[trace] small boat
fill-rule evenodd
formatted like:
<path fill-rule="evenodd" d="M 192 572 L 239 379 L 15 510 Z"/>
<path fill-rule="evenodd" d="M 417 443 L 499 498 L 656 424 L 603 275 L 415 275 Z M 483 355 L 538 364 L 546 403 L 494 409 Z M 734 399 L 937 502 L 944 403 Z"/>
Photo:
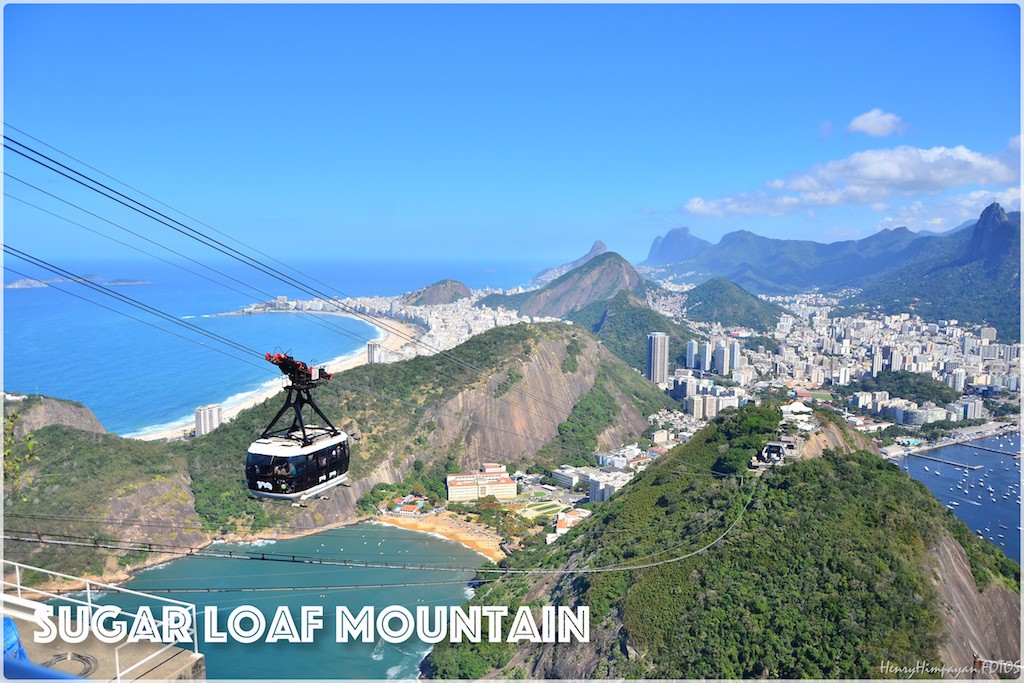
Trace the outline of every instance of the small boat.
<path fill-rule="evenodd" d="M 951 504 L 951 505 L 955 506 L 959 506 L 960 504 L 960 503 L 956 501 L 952 501 Z"/>
<path fill-rule="evenodd" d="M 926 464 L 924 467 L 925 472 L 926 471 L 930 471 L 928 466 Z"/>

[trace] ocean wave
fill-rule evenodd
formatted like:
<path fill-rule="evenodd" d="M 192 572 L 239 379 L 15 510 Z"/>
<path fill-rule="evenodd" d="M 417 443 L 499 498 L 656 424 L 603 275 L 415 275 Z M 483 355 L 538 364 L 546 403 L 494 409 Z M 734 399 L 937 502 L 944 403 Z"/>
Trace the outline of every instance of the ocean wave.
<path fill-rule="evenodd" d="M 406 668 L 406 664 L 400 664 L 390 667 L 386 671 L 386 676 L 388 680 L 393 680 L 397 679 L 400 672 Z"/>

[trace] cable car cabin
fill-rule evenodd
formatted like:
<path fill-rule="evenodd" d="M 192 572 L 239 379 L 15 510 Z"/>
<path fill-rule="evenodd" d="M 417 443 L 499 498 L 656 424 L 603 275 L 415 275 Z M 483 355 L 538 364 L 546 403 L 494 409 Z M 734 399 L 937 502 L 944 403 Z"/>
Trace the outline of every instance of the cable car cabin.
<path fill-rule="evenodd" d="M 248 490 L 258 497 L 289 500 L 310 498 L 346 481 L 350 462 L 349 435 L 335 428 L 313 400 L 311 390 L 321 383 L 331 379 L 332 375 L 316 367 L 312 367 L 285 354 L 268 354 L 265 359 L 279 367 L 289 380 L 285 402 L 257 440 L 248 449 L 245 470 Z M 308 425 L 302 411 L 307 407 L 325 426 Z M 292 415 L 291 425 L 277 428 L 278 423 L 287 415 Z"/>
<path fill-rule="evenodd" d="M 348 435 L 343 432 L 332 433 L 326 429 L 306 426 L 307 434 L 312 431 L 312 443 L 305 445 L 298 439 L 280 436 L 275 436 L 258 439 L 249 446 L 246 463 L 246 475 L 249 492 L 260 497 L 291 500 L 319 495 L 331 488 L 347 481 L 350 455 Z"/>

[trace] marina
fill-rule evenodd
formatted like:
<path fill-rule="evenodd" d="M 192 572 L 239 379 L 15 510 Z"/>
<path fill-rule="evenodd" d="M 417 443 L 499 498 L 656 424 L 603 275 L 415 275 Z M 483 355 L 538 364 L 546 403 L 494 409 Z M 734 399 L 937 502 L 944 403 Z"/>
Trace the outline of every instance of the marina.
<path fill-rule="evenodd" d="M 1005 529 L 1020 529 L 1020 459 L 1012 454 L 1019 450 L 1020 434 L 1002 433 L 966 443 L 946 444 L 932 450 L 927 456 L 920 453 L 906 453 L 895 460 L 902 469 L 926 486 L 949 511 L 964 522 L 977 535 L 987 540 L 1000 549 L 1009 557 L 1019 562 L 1020 554 L 1020 538 L 1018 533 L 998 533 Z M 929 462 L 951 463 L 952 470 L 945 466 L 938 470 L 928 467 Z"/>

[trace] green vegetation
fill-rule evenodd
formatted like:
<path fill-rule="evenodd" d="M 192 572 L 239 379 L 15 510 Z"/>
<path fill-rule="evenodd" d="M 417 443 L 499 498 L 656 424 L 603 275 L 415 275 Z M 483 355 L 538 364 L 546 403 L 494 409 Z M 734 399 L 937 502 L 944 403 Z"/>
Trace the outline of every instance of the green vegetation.
<path fill-rule="evenodd" d="M 499 383 L 494 390 L 494 397 L 498 398 L 506 393 L 518 382 L 523 379 L 523 375 L 515 368 L 509 368 L 506 379 Z"/>
<path fill-rule="evenodd" d="M 532 473 L 540 473 L 548 471 L 560 464 L 579 466 L 596 464 L 595 454 L 598 447 L 598 438 L 605 429 L 610 426 L 621 411 L 620 403 L 616 396 L 623 396 L 643 415 L 651 414 L 662 408 L 677 408 L 678 404 L 655 387 L 619 364 L 603 362 L 598 367 L 598 374 L 592 389 L 581 397 L 566 420 L 558 426 L 558 434 L 554 440 L 538 450 L 534 463 L 526 469 Z"/>
<path fill-rule="evenodd" d="M 822 457 L 773 469 L 761 477 L 714 477 L 712 471 L 731 450 L 760 444 L 774 433 L 779 415 L 771 406 L 748 406 L 722 414 L 687 443 L 660 459 L 557 544 L 548 547 L 537 537 L 501 563 L 510 567 L 619 566 L 669 559 L 706 547 L 736 521 L 727 537 L 703 552 L 649 569 L 567 576 L 545 589 L 532 604 L 590 605 L 592 622 L 591 646 L 598 647 L 596 668 L 580 672 L 585 676 L 611 678 L 864 678 L 881 676 L 881 661 L 910 666 L 923 659 L 937 661 L 943 618 L 933 585 L 934 559 L 929 550 L 950 535 L 964 547 L 979 586 L 998 583 L 1019 591 L 1019 566 L 990 544 L 973 536 L 928 490 L 896 467 L 869 453 L 826 452 Z M 512 661 L 513 646 L 440 643 L 427 659 L 437 676 L 449 678 L 487 675 Z M 515 577 L 481 586 L 473 604 L 522 604 L 539 581 Z M 526 671 L 543 677 L 551 668 L 532 671 L 539 649 L 526 645 Z"/>
<path fill-rule="evenodd" d="M 915 430 L 897 425 L 892 425 L 878 432 L 876 436 L 886 442 L 891 443 L 893 439 L 903 436 L 921 439 L 925 441 L 936 441 L 955 429 L 980 425 L 988 421 L 984 418 L 974 418 L 958 421 L 942 420 L 926 424 Z"/>
<path fill-rule="evenodd" d="M 493 496 L 487 496 L 479 500 L 469 503 L 452 503 L 448 505 L 448 509 L 457 514 L 470 516 L 472 521 L 493 528 L 507 540 L 520 536 L 531 526 L 536 523 L 527 520 L 508 507 L 504 506 Z"/>
<path fill-rule="evenodd" d="M 942 383 L 924 374 L 903 371 L 899 372 L 881 371 L 876 377 L 864 376 L 856 383 L 834 388 L 842 395 L 849 396 L 859 391 L 888 391 L 890 396 L 906 399 L 920 404 L 929 401 L 940 407 L 957 400 L 960 396 L 958 392 Z"/>
<path fill-rule="evenodd" d="M 30 434 L 20 438 L 15 436 L 16 425 L 20 416 L 18 412 L 12 411 L 5 414 L 3 420 L 3 465 L 4 487 L 16 488 L 25 480 L 26 476 L 24 469 L 37 457 L 34 452 L 36 443 Z"/>
<path fill-rule="evenodd" d="M 743 341 L 745 348 L 756 352 L 759 346 L 763 346 L 766 351 L 773 354 L 782 354 L 782 345 L 779 341 L 772 337 L 764 336 L 750 336 Z"/>
<path fill-rule="evenodd" d="M 562 373 L 569 374 L 575 373 L 578 369 L 578 356 L 584 347 L 574 335 L 568 343 L 566 349 L 566 357 L 561 364 Z"/>
<path fill-rule="evenodd" d="M 113 531 L 102 525 L 81 518 L 105 517 L 110 497 L 129 494 L 143 484 L 187 471 L 187 463 L 181 452 L 164 444 L 122 439 L 114 435 L 103 435 L 85 432 L 59 425 L 52 425 L 36 431 L 33 436 L 36 445 L 33 451 L 34 459 L 22 482 L 5 490 L 4 512 L 6 529 L 78 536 L 114 540 Z M 5 545 L 5 558 L 72 573 L 101 573 L 106 553 L 83 547 L 68 547 L 10 542 Z M 15 518 L 9 515 L 41 515 L 70 516 L 80 521 Z M 14 444 L 13 453 L 16 458 L 23 458 L 28 446 L 24 443 Z"/>
<path fill-rule="evenodd" d="M 685 344 L 696 336 L 687 326 L 678 324 L 648 307 L 645 302 L 628 292 L 621 292 L 609 301 L 595 302 L 566 316 L 576 324 L 584 327 L 600 339 L 607 349 L 637 370 L 643 372 L 645 368 L 647 337 L 650 332 L 663 332 L 669 335 L 669 348 L 676 364 L 682 366 L 685 362 Z"/>
<path fill-rule="evenodd" d="M 768 331 L 774 329 L 785 309 L 774 303 L 763 301 L 727 279 L 715 277 L 686 292 L 686 319 L 704 322 L 717 322 L 726 327 L 739 326 L 761 331 Z"/>
<path fill-rule="evenodd" d="M 460 472 L 459 458 L 461 442 L 454 446 L 449 453 L 427 464 L 419 460 L 415 461 L 412 470 L 406 474 L 401 482 L 393 484 L 379 483 L 361 497 L 357 503 L 356 510 L 361 514 L 375 514 L 381 504 L 399 496 L 403 497 L 411 493 L 424 496 L 434 505 L 444 504 L 447 495 L 446 482 L 447 475 Z"/>

